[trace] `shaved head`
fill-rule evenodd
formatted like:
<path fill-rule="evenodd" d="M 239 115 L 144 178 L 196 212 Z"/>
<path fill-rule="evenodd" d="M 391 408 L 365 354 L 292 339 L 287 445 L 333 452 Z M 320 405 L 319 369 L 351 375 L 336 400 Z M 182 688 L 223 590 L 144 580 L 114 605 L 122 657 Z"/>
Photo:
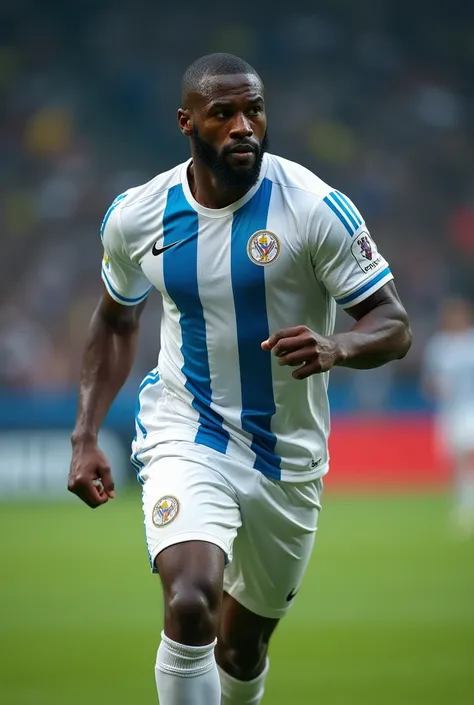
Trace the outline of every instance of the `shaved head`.
<path fill-rule="evenodd" d="M 213 77 L 228 75 L 243 74 L 254 76 L 259 84 L 260 89 L 263 93 L 263 84 L 259 75 L 252 66 L 242 59 L 234 55 L 226 53 L 214 53 L 202 57 L 193 62 L 186 70 L 183 76 L 181 89 L 183 109 L 187 109 L 191 106 L 193 94 L 199 94 L 206 91 L 206 84 L 212 81 Z"/>

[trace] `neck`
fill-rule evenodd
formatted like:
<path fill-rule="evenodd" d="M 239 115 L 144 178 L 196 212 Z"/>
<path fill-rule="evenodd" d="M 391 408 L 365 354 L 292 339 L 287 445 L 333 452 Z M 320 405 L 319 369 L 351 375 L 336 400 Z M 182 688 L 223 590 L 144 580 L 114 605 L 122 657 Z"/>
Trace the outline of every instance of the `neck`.
<path fill-rule="evenodd" d="M 249 191 L 251 187 L 237 188 L 227 188 L 219 183 L 211 171 L 192 155 L 194 159 L 189 166 L 187 175 L 191 192 L 195 200 L 202 206 L 213 209 L 217 209 L 224 208 L 239 200 Z"/>

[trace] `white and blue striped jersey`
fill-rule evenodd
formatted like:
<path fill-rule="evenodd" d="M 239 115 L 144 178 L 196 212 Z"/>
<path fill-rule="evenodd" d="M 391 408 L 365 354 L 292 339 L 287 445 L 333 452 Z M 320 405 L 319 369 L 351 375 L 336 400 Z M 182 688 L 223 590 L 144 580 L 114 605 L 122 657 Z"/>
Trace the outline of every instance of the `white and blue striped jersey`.
<path fill-rule="evenodd" d="M 191 194 L 187 176 L 188 161 L 119 196 L 108 209 L 101 228 L 104 250 L 102 277 L 110 296 L 128 306 L 143 301 L 154 286 L 164 298 L 158 366 L 144 379 L 139 392 L 134 462 L 140 468 L 140 451 L 162 441 L 190 440 L 236 458 L 272 478 L 295 482 L 323 476 L 328 468 L 329 407 L 327 394 L 328 374 L 314 375 L 303 381 L 292 379 L 292 368 L 279 366 L 275 356 L 260 346 L 271 334 L 286 327 L 304 325 L 325 336 L 333 333 L 337 301 L 343 308 L 358 304 L 393 278 L 390 269 L 376 247 L 358 210 L 347 197 L 331 188 L 304 167 L 266 153 L 257 183 L 238 201 L 222 209 L 210 209 L 198 204 Z"/>

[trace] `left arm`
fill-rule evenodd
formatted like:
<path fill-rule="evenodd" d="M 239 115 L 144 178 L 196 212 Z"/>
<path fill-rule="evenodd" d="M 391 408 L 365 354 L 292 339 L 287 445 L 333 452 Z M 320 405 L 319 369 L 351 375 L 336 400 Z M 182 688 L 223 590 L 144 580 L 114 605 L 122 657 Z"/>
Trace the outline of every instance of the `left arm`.
<path fill-rule="evenodd" d="M 334 366 L 342 366 L 357 369 L 368 369 L 377 367 L 393 360 L 403 358 L 410 348 L 412 336 L 407 314 L 399 298 L 394 283 L 390 281 L 362 302 L 346 310 L 357 321 L 349 331 L 324 337 L 305 326 L 298 326 L 278 331 L 262 343 L 262 349 L 274 352 L 280 365 L 298 368 L 291 375 L 296 379 L 305 379 L 313 374 L 327 371 Z"/>
<path fill-rule="evenodd" d="M 264 350 L 272 351 L 279 359 L 279 364 L 298 368 L 291 375 L 296 379 L 304 379 L 313 374 L 327 371 L 336 365 L 358 369 L 374 368 L 405 356 L 411 346 L 411 332 L 407 314 L 398 296 L 388 264 L 378 250 L 361 215 L 354 204 L 344 194 L 332 190 L 323 199 L 316 200 L 309 215 L 306 229 L 307 245 L 316 278 L 339 305 L 346 309 L 356 322 L 350 330 L 344 333 L 323 336 L 302 325 L 276 332 L 261 344 Z"/>
<path fill-rule="evenodd" d="M 346 310 L 354 318 L 356 322 L 349 331 L 333 335 L 329 339 L 340 349 L 335 365 L 358 369 L 368 369 L 378 367 L 390 361 L 403 358 L 411 347 L 412 335 L 407 313 L 400 300 L 392 280 L 362 302 Z"/>

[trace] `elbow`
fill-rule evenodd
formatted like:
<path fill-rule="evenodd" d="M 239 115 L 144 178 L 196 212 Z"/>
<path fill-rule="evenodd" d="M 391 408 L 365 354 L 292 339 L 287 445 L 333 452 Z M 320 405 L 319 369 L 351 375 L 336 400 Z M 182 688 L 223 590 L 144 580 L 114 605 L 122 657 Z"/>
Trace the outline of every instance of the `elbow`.
<path fill-rule="evenodd" d="M 396 353 L 396 359 L 403 359 L 407 354 L 411 348 L 413 336 L 412 331 L 408 317 L 405 312 L 403 317 L 398 321 L 398 325 Z"/>

